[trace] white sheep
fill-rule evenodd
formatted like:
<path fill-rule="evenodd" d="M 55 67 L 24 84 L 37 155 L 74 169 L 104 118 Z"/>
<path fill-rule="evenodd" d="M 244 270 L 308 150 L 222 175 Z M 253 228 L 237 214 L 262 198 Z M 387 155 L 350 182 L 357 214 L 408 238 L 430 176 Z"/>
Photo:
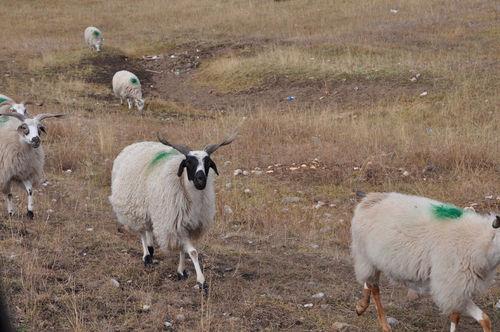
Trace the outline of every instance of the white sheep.
<path fill-rule="evenodd" d="M 61 117 L 63 114 L 40 114 L 32 118 L 27 118 L 23 115 L 13 112 L 0 112 L 0 116 L 6 116 L 16 118 L 11 121 L 7 122 L 0 132 L 0 189 L 6 197 L 8 214 L 13 216 L 13 209 L 11 189 L 12 184 L 23 185 L 26 190 L 28 198 L 27 218 L 34 219 L 33 206 L 33 187 L 38 185 L 43 178 L 44 156 L 44 152 L 41 143 L 40 134 L 46 131 L 45 126 L 41 123 L 44 119 L 52 117 Z"/>
<path fill-rule="evenodd" d="M 13 111 L 23 115 L 28 116 L 26 105 L 34 104 L 30 101 L 23 101 L 20 103 L 18 103 L 11 98 L 5 95 L 1 94 L 0 95 L 0 112 L 11 111 Z M 1 117 L 3 118 L 0 118 L 0 125 L 5 122 L 10 118 L 5 117 Z"/>
<path fill-rule="evenodd" d="M 191 242 L 202 236 L 213 223 L 215 212 L 215 194 L 211 169 L 218 175 L 217 167 L 210 156 L 220 147 L 231 143 L 237 134 L 235 134 L 218 144 L 205 146 L 204 150 L 194 151 L 185 146 L 173 144 L 159 137 L 160 142 L 141 142 L 130 145 L 123 149 L 113 163 L 111 193 L 109 199 L 117 216 L 118 222 L 141 234 L 143 249 L 143 260 L 145 265 L 152 263 L 154 250 L 153 243 L 153 235 L 162 250 L 180 250 L 177 274 L 179 279 L 188 278 L 184 267 L 185 253 L 189 255 L 195 267 L 198 286 L 207 292 L 208 288 L 200 264 L 197 251 Z"/>
<path fill-rule="evenodd" d="M 378 283 L 381 272 L 393 280 L 402 282 L 408 287 L 420 293 L 430 293 L 434 301 L 443 313 L 450 315 L 451 323 L 450 332 L 455 331 L 460 315 L 466 314 L 478 321 L 485 331 L 491 331 L 491 322 L 487 315 L 475 305 L 471 298 L 475 294 L 485 291 L 494 279 L 496 268 L 500 263 L 500 216 L 480 215 L 472 211 L 462 209 L 427 198 L 396 193 L 370 193 L 359 204 L 355 210 L 351 225 L 352 239 L 352 252 L 356 277 L 359 282 L 364 285 L 363 296 L 356 306 L 356 311 L 360 316 L 369 305 L 370 295 L 374 298 L 379 321 L 384 331 L 390 331 L 381 302 Z"/>
<path fill-rule="evenodd" d="M 142 97 L 141 85 L 139 80 L 136 75 L 126 70 L 122 70 L 115 73 L 112 80 L 113 91 L 116 97 L 120 98 L 120 103 L 123 104 L 123 100 L 126 99 L 128 104 L 129 109 L 131 110 L 133 103 L 141 113 L 144 107 L 144 100 Z"/>
<path fill-rule="evenodd" d="M 90 26 L 92 27 L 87 27 L 84 32 L 84 37 L 85 41 L 90 48 L 94 49 L 98 52 L 100 51 L 103 43 L 103 38 L 102 33 L 98 28 L 94 27 Z"/>

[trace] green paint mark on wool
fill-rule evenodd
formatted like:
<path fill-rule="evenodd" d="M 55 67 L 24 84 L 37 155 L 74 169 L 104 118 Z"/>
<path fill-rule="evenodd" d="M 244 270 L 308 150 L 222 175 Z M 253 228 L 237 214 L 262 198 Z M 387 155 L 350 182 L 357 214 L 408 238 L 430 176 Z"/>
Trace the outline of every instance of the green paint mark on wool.
<path fill-rule="evenodd" d="M 9 121 L 10 118 L 7 116 L 0 116 L 0 126 L 4 125 L 5 123 Z"/>
<path fill-rule="evenodd" d="M 93 32 L 94 36 L 99 37 L 100 33 L 99 31 L 95 30 Z"/>
<path fill-rule="evenodd" d="M 432 211 L 435 217 L 439 219 L 457 219 L 461 217 L 463 215 L 464 211 L 460 208 L 457 207 L 453 205 L 442 204 L 440 205 L 434 205 L 433 203 L 432 207 Z"/>
<path fill-rule="evenodd" d="M 131 77 L 130 79 L 130 83 L 135 84 L 133 85 L 138 85 L 139 83 L 139 82 L 138 78 L 134 77 Z"/>
<path fill-rule="evenodd" d="M 7 99 L 2 97 L 0 97 L 0 103 L 2 103 L 6 101 L 7 101 Z"/>
<path fill-rule="evenodd" d="M 155 154 L 154 158 L 150 161 L 149 166 L 149 167 L 153 167 L 160 163 L 161 162 L 168 159 L 169 158 L 173 155 L 175 155 L 178 153 L 173 149 L 169 150 L 171 151 L 161 151 Z"/>

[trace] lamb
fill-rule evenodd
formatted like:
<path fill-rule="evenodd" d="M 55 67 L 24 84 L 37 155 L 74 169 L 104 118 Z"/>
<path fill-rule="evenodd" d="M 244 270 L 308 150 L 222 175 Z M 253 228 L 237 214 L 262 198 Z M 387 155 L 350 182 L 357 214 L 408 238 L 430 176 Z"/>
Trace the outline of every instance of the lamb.
<path fill-rule="evenodd" d="M 218 175 L 218 170 L 211 156 L 219 147 L 230 144 L 236 137 L 235 133 L 218 144 L 207 145 L 203 150 L 193 150 L 183 145 L 172 144 L 158 135 L 159 142 L 141 142 L 126 146 L 114 161 L 112 172 L 112 193 L 109 199 L 119 223 L 140 234 L 143 248 L 143 261 L 146 266 L 152 263 L 154 254 L 153 235 L 162 250 L 180 250 L 179 261 L 177 271 L 178 280 L 186 279 L 188 275 L 185 269 L 185 252 L 189 255 L 196 271 L 197 285 L 207 293 L 208 289 L 197 252 L 192 243 L 203 235 L 213 223 L 215 212 L 215 195 L 212 170 Z"/>
<path fill-rule="evenodd" d="M 115 73 L 112 80 L 113 91 L 116 97 L 120 98 L 120 103 L 123 104 L 123 100 L 126 99 L 128 104 L 129 109 L 131 109 L 133 103 L 137 107 L 138 111 L 142 112 L 144 107 L 144 100 L 142 97 L 141 85 L 139 80 L 136 75 L 126 70 L 122 70 Z"/>
<path fill-rule="evenodd" d="M 28 116 L 26 105 L 34 104 L 30 101 L 23 101 L 20 103 L 18 103 L 11 98 L 5 95 L 1 94 L 0 95 L 0 112 L 7 111 L 13 111 L 23 115 Z M 7 121 L 8 117 L 4 117 L 0 119 L 0 124 Z"/>
<path fill-rule="evenodd" d="M 101 49 L 101 48 L 103 41 L 102 33 L 98 28 L 94 27 L 90 26 L 92 27 L 87 27 L 84 32 L 84 37 L 85 41 L 91 49 L 95 49 L 98 53 Z"/>
<path fill-rule="evenodd" d="M 478 321 L 484 331 L 492 331 L 490 318 L 471 300 L 472 295 L 485 291 L 494 280 L 496 268 L 500 263 L 500 216 L 482 215 L 447 204 L 427 198 L 396 193 L 370 193 L 360 202 L 355 210 L 351 225 L 352 243 L 352 252 L 356 277 L 359 282 L 364 285 L 363 296 L 356 305 L 356 313 L 360 315 L 368 308 L 371 294 L 376 306 L 378 319 L 383 330 L 390 331 L 380 299 L 379 286 L 379 278 L 381 273 L 394 280 L 401 281 L 408 287 L 420 293 L 430 293 L 434 301 L 444 314 L 450 315 L 451 324 L 450 331 L 454 332 L 461 315 L 468 315 Z"/>
<path fill-rule="evenodd" d="M 33 186 L 37 187 L 43 178 L 44 154 L 40 137 L 41 132 L 45 133 L 46 129 L 42 122 L 45 119 L 52 117 L 60 117 L 64 115 L 60 114 L 40 114 L 32 118 L 28 118 L 21 114 L 13 112 L 0 112 L 0 116 L 6 116 L 15 118 L 14 121 L 8 121 L 0 132 L 0 189 L 6 197 L 7 207 L 9 216 L 13 216 L 13 207 L 11 189 L 11 184 L 23 185 L 26 190 L 28 197 L 27 218 L 34 219 L 33 206 Z"/>

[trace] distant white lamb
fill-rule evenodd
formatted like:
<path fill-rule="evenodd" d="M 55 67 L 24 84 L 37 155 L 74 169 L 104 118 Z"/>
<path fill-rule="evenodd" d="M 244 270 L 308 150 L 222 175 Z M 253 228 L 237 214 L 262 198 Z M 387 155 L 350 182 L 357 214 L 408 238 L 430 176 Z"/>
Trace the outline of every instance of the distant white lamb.
<path fill-rule="evenodd" d="M 141 85 L 139 80 L 136 75 L 126 70 L 122 70 L 115 73 L 112 80 L 113 91 L 116 97 L 120 98 L 121 105 L 123 104 L 123 100 L 126 99 L 128 104 L 129 109 L 131 110 L 133 103 L 141 113 L 144 107 L 144 99 L 142 98 L 142 94 Z"/>
<path fill-rule="evenodd" d="M 356 306 L 356 311 L 360 316 L 369 305 L 371 295 L 374 299 L 379 321 L 384 331 L 390 331 L 380 299 L 379 288 L 379 278 L 381 273 L 394 280 L 402 282 L 408 287 L 420 293 L 430 293 L 434 301 L 444 314 L 450 315 L 451 322 L 450 331 L 454 332 L 461 315 L 465 314 L 477 320 L 485 332 L 491 332 L 491 322 L 487 315 L 475 305 L 471 298 L 475 294 L 485 291 L 493 281 L 497 267 L 500 263 L 500 216 L 482 215 L 427 198 L 396 193 L 370 193 L 359 204 L 355 210 L 351 225 L 352 239 L 352 252 L 357 280 L 364 285 L 363 296 Z"/>
<path fill-rule="evenodd" d="M 180 250 L 177 274 L 179 279 L 187 278 L 185 267 L 185 252 L 189 255 L 194 265 L 200 289 L 208 290 L 198 257 L 198 253 L 191 242 L 202 236 L 213 223 L 215 212 L 215 194 L 211 169 L 218 175 L 217 167 L 210 156 L 220 147 L 231 143 L 235 139 L 235 134 L 220 143 L 206 146 L 204 150 L 194 151 L 185 146 L 173 144 L 159 137 L 160 142 L 143 142 L 130 145 L 123 149 L 113 163 L 111 193 L 109 199 L 117 216 L 118 222 L 141 234 L 143 249 L 143 260 L 145 265 L 152 263 L 154 250 L 153 243 L 153 234 L 162 250 Z"/>
<path fill-rule="evenodd" d="M 15 112 L 0 112 L 0 116 L 11 117 L 12 121 L 7 122 L 0 130 L 0 189 L 5 196 L 6 194 L 7 208 L 9 215 L 13 215 L 13 209 L 11 189 L 12 184 L 23 185 L 28 195 L 28 204 L 27 215 L 29 219 L 33 219 L 34 215 L 33 210 L 33 187 L 38 185 L 42 179 L 43 175 L 44 159 L 44 152 L 41 143 L 40 135 L 46 131 L 45 127 L 42 123 L 43 120 L 52 117 L 60 117 L 64 115 L 60 114 L 40 114 L 31 119 Z"/>
<path fill-rule="evenodd" d="M 91 49 L 95 49 L 98 53 L 100 51 L 103 43 L 103 38 L 102 33 L 98 28 L 94 27 L 90 26 L 92 27 L 87 27 L 84 32 L 84 38 L 86 43 Z"/>

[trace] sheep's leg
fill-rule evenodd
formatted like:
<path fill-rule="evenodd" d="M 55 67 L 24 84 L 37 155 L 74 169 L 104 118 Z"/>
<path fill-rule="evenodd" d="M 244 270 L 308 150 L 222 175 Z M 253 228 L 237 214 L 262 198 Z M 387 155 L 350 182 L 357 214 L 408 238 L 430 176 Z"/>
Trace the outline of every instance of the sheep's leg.
<path fill-rule="evenodd" d="M 191 259 L 194 265 L 196 271 L 197 279 L 197 283 L 200 288 L 204 290 L 206 295 L 208 292 L 208 286 L 206 282 L 199 262 L 199 258 L 197 250 L 194 248 L 190 242 L 186 242 L 184 246 L 184 251 L 187 252 Z"/>
<path fill-rule="evenodd" d="M 357 302 L 356 307 L 356 312 L 358 316 L 363 314 L 369 306 L 370 300 L 371 291 L 367 283 L 365 283 L 363 289 L 363 294 L 361 299 Z"/>
<path fill-rule="evenodd" d="M 177 271 L 177 276 L 178 280 L 180 280 L 187 279 L 188 277 L 187 271 L 185 269 L 185 254 L 183 250 L 181 250 L 179 256 L 179 263 Z"/>
<path fill-rule="evenodd" d="M 27 216 L 29 219 L 33 219 L 34 218 L 33 207 L 33 192 L 32 185 L 31 181 L 27 180 L 25 181 L 23 181 L 23 183 L 27 192 L 28 201 L 27 212 Z"/>
<path fill-rule="evenodd" d="M 455 332 L 460 318 L 460 314 L 456 312 L 455 312 L 450 315 L 451 326 L 450 324 L 450 332 Z"/>
<path fill-rule="evenodd" d="M 387 322 L 387 320 L 380 296 L 380 292 L 378 284 L 380 276 L 380 271 L 377 271 L 371 279 L 372 283 L 368 283 L 368 288 L 369 286 L 375 305 L 378 319 L 383 331 L 386 332 L 391 331 L 391 329 Z"/>
<path fill-rule="evenodd" d="M 482 311 L 472 300 L 469 300 L 466 307 L 466 312 L 469 316 L 473 318 L 480 324 L 483 329 L 483 332 L 491 332 L 492 330 L 492 325 L 490 320 L 487 314 Z"/>
<path fill-rule="evenodd" d="M 131 99 L 127 97 L 128 108 L 131 109 L 133 105 L 132 100 Z"/>
<path fill-rule="evenodd" d="M 124 98 L 120 97 L 120 105 L 123 105 L 123 99 Z"/>
<path fill-rule="evenodd" d="M 13 197 L 11 193 L 9 192 L 6 197 L 7 204 L 7 208 L 8 214 L 9 216 L 13 216 L 14 212 L 12 198 Z"/>
<path fill-rule="evenodd" d="M 143 261 L 145 266 L 147 266 L 153 262 L 152 257 L 150 254 L 148 246 L 148 240 L 147 231 L 145 231 L 141 233 L 141 240 L 143 248 Z"/>
<path fill-rule="evenodd" d="M 147 247 L 149 254 L 151 257 L 152 259 L 154 256 L 154 244 L 153 235 L 151 231 L 146 231 L 146 239 Z"/>

